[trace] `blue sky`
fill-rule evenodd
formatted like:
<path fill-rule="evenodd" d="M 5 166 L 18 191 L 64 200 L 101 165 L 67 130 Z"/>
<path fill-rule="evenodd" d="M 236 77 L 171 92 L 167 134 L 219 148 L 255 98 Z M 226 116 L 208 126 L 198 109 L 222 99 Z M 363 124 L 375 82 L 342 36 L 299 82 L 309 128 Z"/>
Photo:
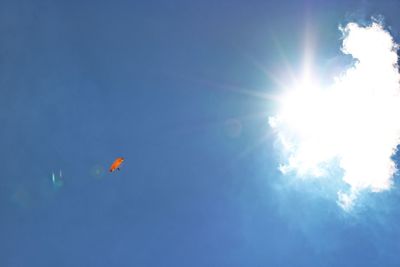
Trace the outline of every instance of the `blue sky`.
<path fill-rule="evenodd" d="M 274 113 L 277 103 L 259 95 L 276 93 L 280 90 L 264 70 L 281 73 L 287 61 L 296 71 L 301 66 L 306 25 L 312 25 L 316 48 L 314 56 L 322 80 L 329 80 L 336 66 L 328 60 L 340 57 L 340 33 L 337 26 L 352 21 L 364 23 L 373 15 L 381 15 L 397 43 L 400 37 L 399 1 L 213 1 L 118 1 L 40 1 L 2 0 L 0 4 L 0 123 L 0 158 L 2 167 L 0 193 L 0 266 L 335 266 L 397 266 L 400 234 L 398 202 L 400 198 L 397 181 L 391 191 L 362 195 L 359 206 L 353 213 L 346 213 L 334 202 L 339 181 L 312 180 L 304 181 L 279 173 L 280 155 L 267 118 Z M 119 156 L 126 157 L 121 171 L 110 174 L 107 170 L 112 161 Z M 63 171 L 63 187 L 52 185 L 51 173 Z"/>

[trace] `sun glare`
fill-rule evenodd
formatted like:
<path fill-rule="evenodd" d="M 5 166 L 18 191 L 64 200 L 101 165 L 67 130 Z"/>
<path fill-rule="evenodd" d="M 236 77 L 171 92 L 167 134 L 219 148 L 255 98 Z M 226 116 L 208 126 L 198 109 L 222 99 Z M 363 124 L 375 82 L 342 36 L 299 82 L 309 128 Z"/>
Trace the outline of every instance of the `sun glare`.
<path fill-rule="evenodd" d="M 319 177 L 325 174 L 320 165 L 334 157 L 334 152 L 329 141 L 334 139 L 330 138 L 330 135 L 336 135 L 333 120 L 327 120 L 327 118 L 332 117 L 332 100 L 329 96 L 329 91 L 322 89 L 316 81 L 307 77 L 303 77 L 298 85 L 289 90 L 280 98 L 281 106 L 278 116 L 270 119 L 271 126 L 278 123 L 283 123 L 287 134 L 280 137 L 285 144 L 290 147 L 290 151 L 295 151 L 296 156 L 293 155 L 289 157 L 289 165 L 281 165 L 281 170 L 285 172 L 295 169 L 301 177 L 308 174 Z"/>

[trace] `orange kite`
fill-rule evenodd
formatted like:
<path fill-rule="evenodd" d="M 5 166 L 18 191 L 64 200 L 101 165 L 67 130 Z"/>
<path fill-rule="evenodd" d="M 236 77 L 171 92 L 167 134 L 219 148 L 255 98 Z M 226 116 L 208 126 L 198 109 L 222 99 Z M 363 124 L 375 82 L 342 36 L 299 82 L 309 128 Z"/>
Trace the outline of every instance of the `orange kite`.
<path fill-rule="evenodd" d="M 120 157 L 116 159 L 112 164 L 109 170 L 111 172 L 115 171 L 116 169 L 120 171 L 119 166 L 123 163 L 124 159 L 123 157 Z"/>

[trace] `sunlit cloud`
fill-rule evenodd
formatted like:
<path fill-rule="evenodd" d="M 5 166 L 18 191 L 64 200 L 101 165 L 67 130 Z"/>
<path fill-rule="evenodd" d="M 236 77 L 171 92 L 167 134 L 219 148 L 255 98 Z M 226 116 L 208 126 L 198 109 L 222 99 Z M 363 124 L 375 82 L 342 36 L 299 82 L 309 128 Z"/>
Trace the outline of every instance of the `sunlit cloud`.
<path fill-rule="evenodd" d="M 342 179 L 349 186 L 338 192 L 338 204 L 346 210 L 350 209 L 362 191 L 378 192 L 390 189 L 393 183 L 393 178 L 397 170 L 392 158 L 400 139 L 400 94 L 397 50 L 398 46 L 380 22 L 374 22 L 368 26 L 361 26 L 355 23 L 351 23 L 339 28 L 343 32 L 342 53 L 353 56 L 354 64 L 335 79 L 332 85 L 321 88 L 307 69 L 301 81 L 281 98 L 281 106 L 276 115 L 269 118 L 269 124 L 275 130 L 285 158 L 279 168 L 283 174 L 294 173 L 299 177 L 322 177 L 332 175 L 331 169 L 341 169 Z"/>

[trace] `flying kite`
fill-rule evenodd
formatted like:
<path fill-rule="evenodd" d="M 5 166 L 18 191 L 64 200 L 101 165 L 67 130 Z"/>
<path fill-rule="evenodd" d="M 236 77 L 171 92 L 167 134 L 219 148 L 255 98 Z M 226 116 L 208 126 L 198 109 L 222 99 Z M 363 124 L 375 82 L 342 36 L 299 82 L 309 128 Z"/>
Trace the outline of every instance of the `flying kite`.
<path fill-rule="evenodd" d="M 123 163 L 124 159 L 123 157 L 120 157 L 116 159 L 112 164 L 109 170 L 111 172 L 115 171 L 116 169 L 119 170 L 120 170 L 119 168 L 122 163 Z"/>

